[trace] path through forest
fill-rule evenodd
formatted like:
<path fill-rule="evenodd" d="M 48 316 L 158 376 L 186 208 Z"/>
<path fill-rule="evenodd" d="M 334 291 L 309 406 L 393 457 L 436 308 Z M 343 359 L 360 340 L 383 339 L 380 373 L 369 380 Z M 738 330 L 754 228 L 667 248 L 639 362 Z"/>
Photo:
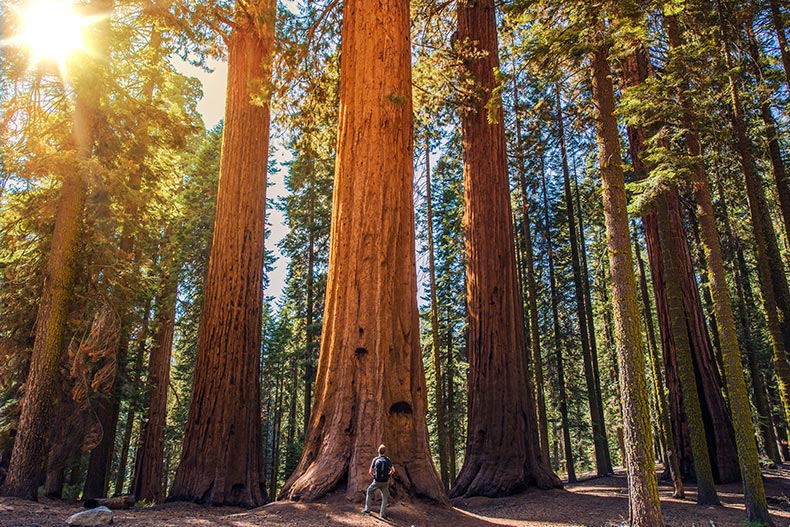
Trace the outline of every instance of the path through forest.
<path fill-rule="evenodd" d="M 206 507 L 185 503 L 166 504 L 149 508 L 116 512 L 114 525 L 125 527 L 171 527 L 184 526 L 217 527 L 262 527 L 266 526 L 321 527 L 367 527 L 393 525 L 407 527 L 480 527 L 511 526 L 515 527 L 568 526 L 614 527 L 627 524 L 628 509 L 626 479 L 619 469 L 616 476 L 590 479 L 568 486 L 563 490 L 540 491 L 532 489 L 512 497 L 496 499 L 478 498 L 453 500 L 454 509 L 441 509 L 396 503 L 390 509 L 392 521 L 387 522 L 360 514 L 360 505 L 348 502 L 342 494 L 316 503 L 279 502 L 252 510 L 223 507 Z M 740 484 L 732 484 L 717 486 L 724 507 L 696 507 L 693 484 L 687 487 L 687 500 L 671 499 L 671 487 L 663 483 L 661 487 L 662 509 L 667 527 L 741 527 L 746 525 Z M 47 527 L 62 526 L 67 517 L 78 510 L 79 506 L 72 502 L 45 500 L 35 503 L 12 498 L 0 498 L 0 527 Z M 765 470 L 766 490 L 773 519 L 778 527 L 790 526 L 790 467 Z"/>

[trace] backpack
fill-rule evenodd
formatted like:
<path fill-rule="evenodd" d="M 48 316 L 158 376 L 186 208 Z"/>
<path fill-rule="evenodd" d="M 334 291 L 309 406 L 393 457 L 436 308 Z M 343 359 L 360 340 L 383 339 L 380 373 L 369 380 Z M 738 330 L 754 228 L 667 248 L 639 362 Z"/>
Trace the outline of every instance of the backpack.
<path fill-rule="evenodd" d="M 374 460 L 374 477 L 375 481 L 381 483 L 389 481 L 390 472 L 392 467 L 392 462 L 385 456 L 380 456 Z"/>

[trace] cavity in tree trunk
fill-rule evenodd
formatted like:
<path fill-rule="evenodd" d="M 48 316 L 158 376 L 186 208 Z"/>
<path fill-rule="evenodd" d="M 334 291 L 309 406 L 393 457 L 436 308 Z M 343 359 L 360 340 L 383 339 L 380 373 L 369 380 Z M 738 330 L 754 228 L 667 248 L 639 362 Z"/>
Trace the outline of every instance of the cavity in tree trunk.
<path fill-rule="evenodd" d="M 274 28 L 275 3 L 271 0 L 237 4 L 233 30 L 228 39 L 228 83 L 216 216 L 201 317 L 194 385 L 181 458 L 170 493 L 169 500 L 186 500 L 219 505 L 258 506 L 266 502 L 261 459 L 260 399 L 260 369 L 266 173 L 268 153 L 269 109 L 268 105 Z"/>
<path fill-rule="evenodd" d="M 413 195 L 411 65 L 408 1 L 350 0 L 344 3 L 340 84 L 340 107 L 329 266 L 324 321 L 313 406 L 301 461 L 279 495 L 287 499 L 315 500 L 334 490 L 344 491 L 348 499 L 361 500 L 371 480 L 367 470 L 379 444 L 384 442 L 397 470 L 391 490 L 397 497 L 421 497 L 447 504 L 445 490 L 432 462 L 426 424 L 427 397 L 419 338 L 419 323 L 417 311 Z"/>

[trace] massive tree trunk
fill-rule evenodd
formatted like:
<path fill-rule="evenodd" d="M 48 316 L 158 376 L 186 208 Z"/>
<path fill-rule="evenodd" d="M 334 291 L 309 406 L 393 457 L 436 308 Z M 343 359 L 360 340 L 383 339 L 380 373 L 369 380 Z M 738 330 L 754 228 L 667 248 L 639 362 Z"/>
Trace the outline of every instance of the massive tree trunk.
<path fill-rule="evenodd" d="M 36 320 L 36 330 L 30 368 L 22 401 L 19 425 L 7 475 L 0 494 L 33 500 L 37 500 L 39 477 L 46 452 L 47 442 L 55 406 L 53 402 L 59 399 L 57 391 L 61 389 L 59 370 L 69 307 L 74 285 L 77 254 L 83 222 L 83 211 L 87 191 L 85 173 L 87 169 L 85 163 L 93 156 L 94 134 L 102 83 L 96 78 L 98 59 L 90 61 L 75 80 L 76 97 L 71 141 L 75 159 L 64 176 L 60 190 L 55 215 L 55 223 L 42 293 Z M 95 0 L 89 10 L 103 13 L 112 11 L 112 1 Z M 106 31 L 107 24 L 102 23 L 97 26 L 97 33 Z"/>
<path fill-rule="evenodd" d="M 136 496 L 138 500 L 145 500 L 150 503 L 162 503 L 165 491 L 162 487 L 164 462 L 164 427 L 166 423 L 171 352 L 173 344 L 176 306 L 177 280 L 178 272 L 172 269 L 164 272 L 161 294 L 157 301 L 154 327 L 155 331 L 153 347 L 150 352 L 148 383 L 151 388 L 147 413 L 140 437 L 140 443 L 136 452 L 133 478 L 130 492 Z"/>
<path fill-rule="evenodd" d="M 544 489 L 560 485 L 540 447 L 534 395 L 524 353 L 523 305 L 517 279 L 502 105 L 496 106 L 493 122 L 489 122 L 490 99 L 496 86 L 495 73 L 499 65 L 494 1 L 481 0 L 474 3 L 459 3 L 457 7 L 458 27 L 458 43 L 469 52 L 474 49 L 479 52 L 464 58 L 464 70 L 476 83 L 477 93 L 467 101 L 467 109 L 461 115 L 464 159 L 464 192 L 467 268 L 467 297 L 469 328 L 469 395 L 467 445 L 464 463 L 452 491 L 453 496 L 500 496 L 515 493 L 532 484 Z"/>
<path fill-rule="evenodd" d="M 653 445 L 647 396 L 647 385 L 640 324 L 638 300 L 630 242 L 622 159 L 616 119 L 614 115 L 615 107 L 614 91 L 608 59 L 608 47 L 602 43 L 595 45 L 591 55 L 592 96 L 594 101 L 599 160 L 602 182 L 603 199 L 612 286 L 612 302 L 615 325 L 615 337 L 620 374 L 621 400 L 626 442 L 626 458 L 629 481 L 630 524 L 645 527 L 658 527 L 663 525 L 654 460 Z M 596 14 L 592 25 L 605 33 L 603 23 Z"/>
<path fill-rule="evenodd" d="M 427 396 L 419 339 L 414 234 L 412 140 L 412 112 L 409 27 L 409 3 L 397 1 L 349 0 L 344 5 L 339 122 L 328 278 L 323 329 L 314 402 L 302 458 L 280 494 L 281 498 L 315 500 L 336 489 L 344 491 L 348 499 L 361 500 L 370 481 L 368 469 L 379 444 L 384 442 L 397 470 L 392 488 L 396 496 L 423 497 L 447 504 L 445 490 L 432 462 L 426 424 Z"/>
<path fill-rule="evenodd" d="M 228 40 L 228 85 L 216 215 L 201 318 L 194 384 L 180 463 L 170 493 L 169 500 L 187 500 L 220 505 L 258 506 L 266 502 L 261 461 L 260 401 L 260 369 L 265 197 L 270 113 L 268 103 L 274 30 L 275 5 L 273 0 L 263 0 L 257 4 L 238 3 L 233 30 Z"/>
<path fill-rule="evenodd" d="M 596 378 L 597 361 L 593 361 L 589 339 L 590 333 L 588 326 L 592 321 L 587 319 L 585 304 L 575 218 L 565 140 L 564 122 L 562 114 L 561 94 L 559 85 L 556 85 L 556 107 L 565 200 L 568 222 L 569 240 L 571 247 L 571 260 L 573 275 L 577 315 L 581 340 L 584 371 L 587 389 L 587 396 L 592 425 L 593 440 L 597 472 L 599 476 L 612 473 L 612 469 L 602 407 L 601 396 Z"/>

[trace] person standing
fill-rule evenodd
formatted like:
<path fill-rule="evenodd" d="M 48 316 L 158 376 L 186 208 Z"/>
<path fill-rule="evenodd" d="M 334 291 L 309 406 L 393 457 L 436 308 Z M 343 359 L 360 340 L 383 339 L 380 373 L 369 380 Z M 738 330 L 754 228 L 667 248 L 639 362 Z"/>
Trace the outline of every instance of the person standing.
<path fill-rule="evenodd" d="M 369 470 L 369 474 L 374 478 L 367 490 L 365 507 L 362 512 L 365 514 L 370 514 L 370 503 L 373 495 L 377 489 L 381 491 L 382 497 L 382 501 L 380 511 L 380 518 L 387 518 L 386 510 L 389 494 L 389 479 L 395 472 L 395 468 L 391 460 L 385 456 L 386 448 L 383 444 L 378 447 L 378 456 L 372 460 Z"/>

